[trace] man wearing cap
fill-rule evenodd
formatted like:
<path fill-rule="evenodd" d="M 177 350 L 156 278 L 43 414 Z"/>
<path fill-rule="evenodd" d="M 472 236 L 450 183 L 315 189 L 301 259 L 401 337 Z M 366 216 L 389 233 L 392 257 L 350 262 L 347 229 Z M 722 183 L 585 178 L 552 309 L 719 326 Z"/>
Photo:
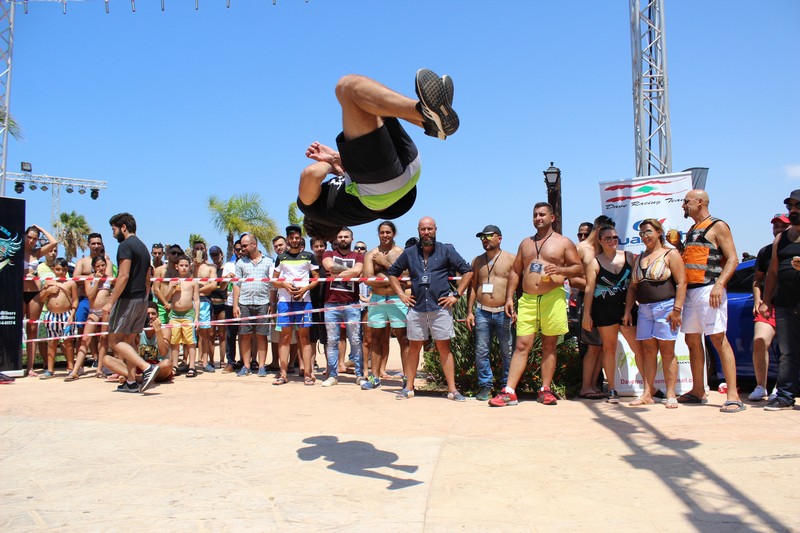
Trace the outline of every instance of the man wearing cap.
<path fill-rule="evenodd" d="M 273 276 L 287 280 L 273 282 L 274 287 L 278 289 L 277 324 L 280 328 L 279 353 L 280 374 L 272 384 L 281 385 L 288 383 L 288 367 L 290 356 L 290 346 L 294 328 L 297 327 L 297 339 L 304 372 L 304 385 L 314 385 L 313 360 L 310 337 L 311 315 L 311 292 L 318 284 L 318 266 L 313 252 L 303 250 L 302 229 L 296 225 L 291 225 L 286 228 L 287 249 L 277 256 Z"/>
<path fill-rule="evenodd" d="M 683 202 L 684 217 L 693 219 L 694 223 L 686 234 L 682 255 L 685 265 L 688 285 L 687 294 L 683 309 L 675 306 L 674 310 L 682 313 L 681 330 L 684 334 L 689 351 L 692 377 L 692 390 L 678 397 L 678 403 L 696 404 L 707 403 L 705 388 L 705 350 L 703 342 L 703 335 L 710 339 L 719 355 L 727 385 L 727 399 L 719 411 L 726 413 L 742 412 L 746 407 L 738 396 L 735 356 L 726 336 L 727 324 L 727 296 L 725 287 L 738 266 L 738 256 L 729 226 L 724 221 L 711 217 L 709 210 L 709 197 L 706 191 L 696 188 L 687 193 Z"/>
<path fill-rule="evenodd" d="M 418 224 L 419 244 L 405 249 L 387 271 L 390 285 L 400 299 L 409 309 L 407 316 L 407 335 L 409 342 L 409 352 L 405 367 L 406 375 L 406 386 L 397 394 L 396 399 L 403 400 L 414 397 L 414 382 L 423 344 L 432 336 L 438 351 L 442 370 L 448 385 L 447 399 L 462 402 L 467 399 L 456 388 L 454 359 L 450 347 L 451 339 L 454 335 L 452 307 L 467 289 L 471 280 L 471 268 L 451 244 L 436 242 L 437 227 L 433 217 L 423 217 Z M 411 296 L 407 293 L 399 278 L 407 269 L 411 279 Z M 448 278 L 453 271 L 462 275 L 455 292 L 451 292 Z"/>
<path fill-rule="evenodd" d="M 775 323 L 774 308 L 770 316 L 764 317 L 758 312 L 762 301 L 762 293 L 766 274 L 769 268 L 772 253 L 773 243 L 770 243 L 759 250 L 756 257 L 755 270 L 752 287 L 754 300 L 753 314 L 754 319 L 753 364 L 756 381 L 756 387 L 748 398 L 753 401 L 759 401 L 767 398 L 767 377 L 769 362 L 769 348 L 775 336 Z M 777 214 L 771 219 L 773 239 L 790 226 L 787 214 Z"/>
<path fill-rule="evenodd" d="M 427 69 L 421 69 L 416 73 L 415 87 L 418 100 L 406 97 L 369 78 L 355 75 L 343 76 L 336 85 L 336 95 L 341 106 L 343 130 L 336 138 L 338 151 L 317 142 L 312 143 L 305 154 L 315 162 L 303 169 L 300 177 L 297 206 L 305 214 L 304 223 L 308 235 L 332 242 L 343 226 L 364 224 L 379 219 L 395 219 L 409 211 L 414 204 L 417 192 L 416 186 L 421 170 L 419 152 L 413 141 L 403 128 L 399 118 L 423 128 L 426 134 L 444 140 L 459 128 L 459 119 L 452 107 L 453 93 L 452 79 L 447 76 L 441 77 Z M 335 177 L 325 182 L 329 174 Z"/>
<path fill-rule="evenodd" d="M 490 362 L 490 352 L 492 336 L 496 336 L 502 358 L 503 370 L 501 387 L 505 387 L 507 381 L 514 340 L 512 327 L 513 319 L 505 313 L 505 297 L 509 278 L 516 255 L 501 250 L 502 232 L 497 225 L 488 225 L 475 236 L 480 239 L 485 252 L 473 259 L 471 266 L 473 274 L 469 289 L 467 308 L 466 324 L 469 329 L 475 329 L 475 360 L 479 390 L 475 398 L 480 401 L 488 401 L 491 397 L 494 378 Z M 473 306 L 477 307 L 473 313 Z"/>
<path fill-rule="evenodd" d="M 794 408 L 795 398 L 800 391 L 800 189 L 796 189 L 783 201 L 789 211 L 788 218 L 791 227 L 778 234 L 773 243 L 772 256 L 766 278 L 762 302 L 759 309 L 762 316 L 767 317 L 774 311 L 777 335 L 780 353 L 776 396 L 768 401 L 764 408 L 769 411 L 775 411 Z"/>

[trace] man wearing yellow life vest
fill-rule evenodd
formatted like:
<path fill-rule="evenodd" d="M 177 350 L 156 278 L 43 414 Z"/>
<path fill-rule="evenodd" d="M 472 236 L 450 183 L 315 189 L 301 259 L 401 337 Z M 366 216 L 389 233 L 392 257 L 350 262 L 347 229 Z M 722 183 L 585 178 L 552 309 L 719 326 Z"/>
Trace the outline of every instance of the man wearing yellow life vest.
<path fill-rule="evenodd" d="M 737 390 L 735 357 L 733 351 L 726 337 L 727 323 L 727 303 L 726 286 L 738 264 L 737 254 L 729 226 L 724 221 L 711 217 L 708 207 L 710 198 L 704 190 L 693 190 L 686 194 L 683 203 L 684 217 L 694 219 L 694 224 L 687 233 L 682 252 L 688 285 L 686 300 L 682 312 L 682 329 L 690 354 L 690 363 L 693 382 L 692 390 L 680 396 L 678 403 L 707 403 L 704 378 L 705 358 L 703 335 L 708 336 L 719 355 L 724 376 L 728 385 L 727 400 L 719 410 L 727 414 L 742 411 L 746 408 L 740 400 Z"/>

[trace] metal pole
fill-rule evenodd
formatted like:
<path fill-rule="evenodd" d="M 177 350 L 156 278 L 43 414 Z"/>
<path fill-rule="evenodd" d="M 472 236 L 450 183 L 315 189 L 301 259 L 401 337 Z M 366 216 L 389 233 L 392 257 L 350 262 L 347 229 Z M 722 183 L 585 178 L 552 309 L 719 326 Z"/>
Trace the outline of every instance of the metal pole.
<path fill-rule="evenodd" d="M 4 70 L 0 75 L 0 82 L 4 87 L 4 98 L 3 103 L 5 111 L 5 115 L 2 128 L 2 154 L 0 154 L 0 196 L 5 196 L 7 160 L 8 137 L 10 118 L 10 103 L 12 60 L 15 6 L 14 2 L 6 3 L 0 0 L 0 24 L 4 18 L 9 22 L 6 30 L 0 29 L 0 33 L 5 33 L 2 38 L 5 45 L 5 50 L 0 50 L 3 55 L 4 64 L 0 66 Z"/>

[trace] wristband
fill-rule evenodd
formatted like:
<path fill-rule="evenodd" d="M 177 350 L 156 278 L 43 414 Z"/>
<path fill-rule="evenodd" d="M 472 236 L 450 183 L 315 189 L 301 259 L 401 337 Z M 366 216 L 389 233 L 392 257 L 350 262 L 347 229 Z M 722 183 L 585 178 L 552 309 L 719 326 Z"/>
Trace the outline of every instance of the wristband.
<path fill-rule="evenodd" d="M 680 313 L 682 312 L 682 307 L 673 307 L 673 311 L 676 311 Z"/>

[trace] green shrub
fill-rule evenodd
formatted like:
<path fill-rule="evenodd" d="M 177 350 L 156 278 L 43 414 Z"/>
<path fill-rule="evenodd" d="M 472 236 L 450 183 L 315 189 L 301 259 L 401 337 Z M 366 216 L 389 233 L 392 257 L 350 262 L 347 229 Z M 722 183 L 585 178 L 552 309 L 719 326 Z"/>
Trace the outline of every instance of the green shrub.
<path fill-rule="evenodd" d="M 455 378 L 458 389 L 465 393 L 477 391 L 478 387 L 474 347 L 474 332 L 468 329 L 465 322 L 459 320 L 466 318 L 466 298 L 461 298 L 454 307 L 455 335 L 450 342 L 455 364 Z M 552 391 L 562 398 L 577 395 L 581 384 L 582 364 L 575 338 L 562 339 L 557 348 L 557 364 L 552 386 Z M 538 335 L 528 356 L 528 366 L 516 389 L 519 392 L 537 392 L 541 386 L 541 341 Z M 441 368 L 438 351 L 432 345 L 430 350 L 423 353 L 423 371 L 427 373 L 429 380 L 436 389 L 447 384 Z M 502 361 L 497 340 L 493 337 L 490 355 L 490 362 L 494 373 L 495 391 L 499 390 L 502 373 Z"/>

